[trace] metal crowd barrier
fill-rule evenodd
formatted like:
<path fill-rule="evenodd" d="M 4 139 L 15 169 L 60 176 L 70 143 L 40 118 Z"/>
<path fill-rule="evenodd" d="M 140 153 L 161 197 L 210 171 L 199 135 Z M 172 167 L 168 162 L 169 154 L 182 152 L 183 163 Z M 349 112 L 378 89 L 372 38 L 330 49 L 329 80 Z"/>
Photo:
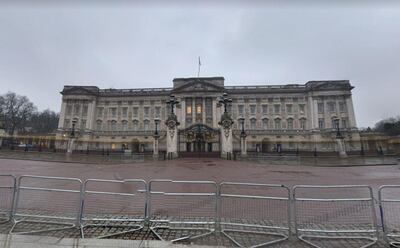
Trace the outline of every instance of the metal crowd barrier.
<path fill-rule="evenodd" d="M 147 185 L 144 180 L 132 179 L 128 179 L 123 181 L 117 180 L 87 179 L 84 184 L 81 217 L 82 228 L 81 229 L 81 236 L 84 237 L 84 229 L 88 227 L 114 227 L 114 229 L 122 228 L 123 231 L 107 233 L 96 238 L 104 238 L 129 233 L 140 230 L 144 227 L 146 218 L 147 189 Z M 109 230 L 110 228 L 105 229 Z"/>
<path fill-rule="evenodd" d="M 250 247 L 260 247 L 283 241 L 289 238 L 290 234 L 290 189 L 283 185 L 246 183 L 224 182 L 220 184 L 219 205 L 219 219 L 221 228 L 221 232 L 233 242 L 240 247 L 249 247 L 240 243 L 235 236 L 236 233 L 251 234 L 248 241 L 254 244 Z"/>
<path fill-rule="evenodd" d="M 14 223 L 9 233 L 19 233 L 17 234 L 34 233 L 67 229 L 74 228 L 80 228 L 80 209 L 82 186 L 81 180 L 75 178 L 53 177 L 24 175 L 19 177 L 18 182 L 17 193 L 13 213 L 13 219 Z M 28 230 L 17 232 L 13 232 L 21 222 L 26 222 L 35 224 L 29 226 Z M 30 230 L 30 228 L 35 230 Z"/>
<path fill-rule="evenodd" d="M 186 239 L 193 239 L 206 236 L 215 232 L 217 223 L 217 199 L 218 187 L 216 183 L 211 181 L 184 181 L 162 180 L 153 180 L 149 182 L 149 190 L 148 213 L 151 231 L 161 240 L 166 240 L 158 231 L 162 229 L 172 230 L 179 233 L 178 237 L 172 238 L 167 238 L 173 242 Z M 194 235 L 188 231 L 197 232 Z"/>
<path fill-rule="evenodd" d="M 380 209 L 384 236 L 387 242 L 392 246 L 396 247 L 400 247 L 400 185 L 384 185 L 380 187 L 378 192 Z"/>
<path fill-rule="evenodd" d="M 294 212 L 295 228 L 297 237 L 301 240 L 314 247 L 324 247 L 320 244 L 315 242 L 332 239 L 359 239 L 368 241 L 368 243 L 361 247 L 368 247 L 376 243 L 378 238 L 378 233 L 376 215 L 372 190 L 370 186 L 358 185 L 328 186 L 319 186 L 301 185 L 293 187 Z M 358 196 L 363 195 L 363 197 Z"/>
<path fill-rule="evenodd" d="M 12 216 L 12 212 L 15 195 L 16 187 L 16 180 L 15 176 L 11 175 L 0 175 L 0 223 L 3 223 L 8 221 L 11 220 Z"/>

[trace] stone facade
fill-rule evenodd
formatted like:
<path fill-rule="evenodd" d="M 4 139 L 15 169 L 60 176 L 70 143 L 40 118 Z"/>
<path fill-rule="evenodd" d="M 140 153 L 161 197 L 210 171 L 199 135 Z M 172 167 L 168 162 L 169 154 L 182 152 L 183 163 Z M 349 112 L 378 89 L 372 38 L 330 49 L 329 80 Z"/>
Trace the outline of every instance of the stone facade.
<path fill-rule="evenodd" d="M 247 152 L 305 151 L 338 152 L 337 135 L 337 124 L 340 129 L 346 151 L 359 151 L 361 147 L 360 134 L 357 128 L 351 92 L 353 88 L 348 80 L 328 81 L 312 81 L 302 84 L 251 86 L 225 86 L 224 77 L 203 77 L 199 78 L 174 78 L 172 88 L 113 89 L 100 89 L 94 86 L 65 86 L 62 92 L 61 110 L 57 138 L 57 148 L 66 149 L 73 122 L 76 135 L 75 150 L 129 150 L 133 152 L 153 151 L 155 120 L 160 119 L 158 145 L 160 151 L 167 151 L 167 128 L 166 121 L 170 113 L 170 106 L 166 103 L 172 94 L 180 102 L 176 107 L 175 112 L 179 125 L 177 129 L 177 152 L 221 152 L 224 132 L 220 122 L 224 111 L 217 99 L 225 92 L 232 101 L 227 111 L 233 120 L 231 139 L 233 151 L 240 151 L 240 134 L 241 129 L 238 119 L 244 117 Z"/>

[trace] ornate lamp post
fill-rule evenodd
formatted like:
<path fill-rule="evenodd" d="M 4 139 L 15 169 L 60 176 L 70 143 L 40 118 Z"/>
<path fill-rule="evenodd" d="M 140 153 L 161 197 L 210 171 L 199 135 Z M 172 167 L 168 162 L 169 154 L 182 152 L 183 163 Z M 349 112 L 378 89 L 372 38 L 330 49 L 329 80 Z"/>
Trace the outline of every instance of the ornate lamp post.
<path fill-rule="evenodd" d="M 179 102 L 174 95 L 171 95 L 169 100 L 166 103 L 170 105 L 170 110 L 171 110 L 170 114 L 173 115 L 174 113 L 174 106 L 178 104 Z"/>
<path fill-rule="evenodd" d="M 70 135 L 70 138 L 74 138 L 75 136 L 75 126 L 77 121 L 78 120 L 74 119 L 72 121 L 72 127 Z"/>
<path fill-rule="evenodd" d="M 232 102 L 232 99 L 230 98 L 228 98 L 228 94 L 227 93 L 223 93 L 223 95 L 218 99 L 218 103 L 221 107 L 222 104 L 224 107 L 224 114 L 228 113 L 227 112 L 227 109 L 228 105 Z"/>
<path fill-rule="evenodd" d="M 155 127 L 154 136 L 152 137 L 154 137 L 153 154 L 153 158 L 158 159 L 159 153 L 159 146 L 158 141 L 159 137 L 158 126 L 160 123 L 160 119 L 156 118 L 154 119 Z"/>
<path fill-rule="evenodd" d="M 336 131 L 336 136 L 337 140 L 338 138 L 342 138 L 342 136 L 340 132 L 340 125 L 339 127 L 340 123 L 340 119 L 338 118 L 336 119 L 334 119 L 335 126 L 337 130 Z"/>
<path fill-rule="evenodd" d="M 165 123 L 167 127 L 167 157 L 170 159 L 178 157 L 178 140 L 177 135 L 178 137 L 178 131 L 177 127 L 179 124 L 178 119 L 175 113 L 174 112 L 174 108 L 179 102 L 175 97 L 174 95 L 171 95 L 169 100 L 166 103 L 170 105 L 171 112 L 170 113 Z"/>
<path fill-rule="evenodd" d="M 221 126 L 222 130 L 221 139 L 221 157 L 225 158 L 229 160 L 232 159 L 233 146 L 232 133 L 232 127 L 233 121 L 230 115 L 227 110 L 228 106 L 232 101 L 232 99 L 228 98 L 228 97 L 227 93 L 225 93 L 220 97 L 218 99 L 218 106 L 224 105 L 224 111 L 221 117 L 221 121 L 218 124 Z"/>

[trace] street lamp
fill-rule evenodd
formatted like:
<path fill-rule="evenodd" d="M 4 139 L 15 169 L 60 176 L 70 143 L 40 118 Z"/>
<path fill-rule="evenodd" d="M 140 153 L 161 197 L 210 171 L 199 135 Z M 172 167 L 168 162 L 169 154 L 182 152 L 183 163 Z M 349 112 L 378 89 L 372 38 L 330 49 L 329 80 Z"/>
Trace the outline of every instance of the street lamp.
<path fill-rule="evenodd" d="M 343 136 L 341 136 L 339 124 L 340 122 L 339 123 L 340 119 L 339 118 L 335 118 L 337 119 L 334 119 L 335 126 L 337 130 L 336 134 L 336 138 L 340 138 Z"/>
<path fill-rule="evenodd" d="M 244 124 L 245 118 L 243 117 L 241 117 L 238 119 L 241 126 L 241 134 L 242 136 L 245 135 Z"/>
<path fill-rule="evenodd" d="M 223 93 L 223 95 L 218 99 L 218 103 L 221 104 L 225 105 L 224 106 L 224 114 L 227 113 L 227 108 L 228 104 L 232 102 L 232 99 L 230 98 L 228 98 L 228 94 L 227 93 Z"/>
<path fill-rule="evenodd" d="M 72 121 L 72 131 L 71 129 L 70 137 L 73 138 L 75 137 L 75 127 L 77 120 L 75 119 L 73 120 Z"/>
<path fill-rule="evenodd" d="M 179 102 L 174 95 L 170 95 L 170 98 L 166 103 L 170 105 L 171 113 L 169 114 L 173 115 L 174 113 L 174 106 L 179 103 Z"/>
<path fill-rule="evenodd" d="M 155 126 L 155 130 L 154 135 L 157 136 L 158 136 L 158 126 L 160 123 L 160 119 L 159 118 L 155 118 L 154 120 Z"/>

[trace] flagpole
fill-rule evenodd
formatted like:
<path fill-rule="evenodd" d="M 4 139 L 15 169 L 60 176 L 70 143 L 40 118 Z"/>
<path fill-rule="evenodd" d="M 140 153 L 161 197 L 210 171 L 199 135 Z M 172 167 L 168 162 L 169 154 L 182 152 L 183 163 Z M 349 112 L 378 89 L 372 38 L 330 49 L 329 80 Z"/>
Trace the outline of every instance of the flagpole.
<path fill-rule="evenodd" d="M 198 72 L 197 77 L 199 78 L 200 71 L 201 63 L 200 57 L 198 57 Z"/>

